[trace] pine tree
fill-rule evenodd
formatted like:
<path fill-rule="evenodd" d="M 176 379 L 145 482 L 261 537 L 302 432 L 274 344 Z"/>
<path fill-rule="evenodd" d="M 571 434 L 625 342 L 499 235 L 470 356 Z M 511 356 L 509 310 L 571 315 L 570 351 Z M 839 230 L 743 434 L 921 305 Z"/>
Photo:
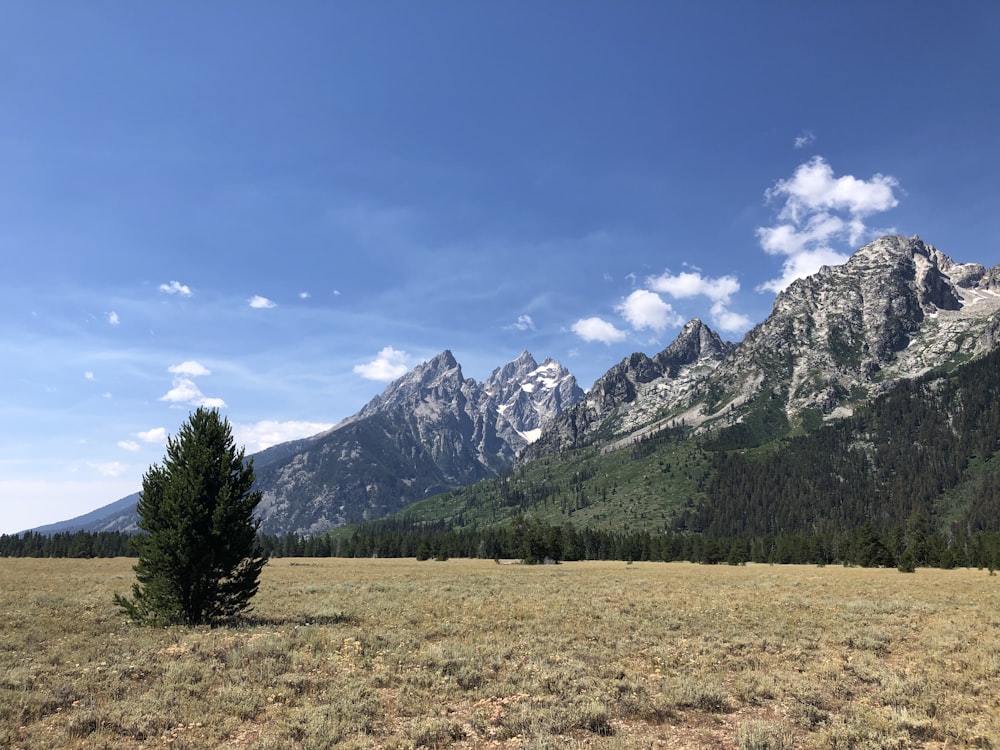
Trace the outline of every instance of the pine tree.
<path fill-rule="evenodd" d="M 252 517 L 261 494 L 251 491 L 254 480 L 252 459 L 244 463 L 244 448 L 236 449 L 228 420 L 222 419 L 216 409 L 199 408 L 168 442 L 163 465 L 153 464 L 143 478 L 143 491 L 138 505 L 140 533 L 133 538 L 140 558 L 134 568 L 138 582 L 133 587 L 131 600 L 116 594 L 114 601 L 135 620 L 152 624 L 212 624 L 231 619 L 246 610 L 259 585 L 259 574 L 267 559 L 256 541 L 259 524 Z"/>

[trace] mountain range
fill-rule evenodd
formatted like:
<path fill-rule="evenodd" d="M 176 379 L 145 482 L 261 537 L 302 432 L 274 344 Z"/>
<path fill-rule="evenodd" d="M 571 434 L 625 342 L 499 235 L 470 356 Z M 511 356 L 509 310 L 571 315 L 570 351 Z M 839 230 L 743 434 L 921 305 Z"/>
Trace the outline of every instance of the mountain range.
<path fill-rule="evenodd" d="M 538 437 L 546 425 L 584 396 L 573 375 L 558 362 L 547 358 L 540 366 L 529 352 L 494 370 L 484 383 L 464 376 L 452 353 L 446 350 L 402 376 L 355 414 L 329 430 L 307 438 L 279 444 L 253 455 L 256 479 L 254 487 L 263 496 L 257 510 L 263 533 L 313 535 L 339 525 L 385 516 L 429 495 L 497 475 L 511 466 L 518 452 Z M 136 531 L 138 497 L 136 493 L 83 516 L 35 530 L 44 534 L 65 531 Z"/>
<path fill-rule="evenodd" d="M 770 418 L 772 431 L 760 438 L 774 437 L 774 429 L 809 425 L 851 414 L 855 406 L 887 391 L 900 380 L 917 377 L 935 368 L 953 367 L 997 347 L 1000 334 L 1000 266 L 988 270 L 978 263 L 957 263 L 917 237 L 886 236 L 860 248 L 843 266 L 821 268 L 817 274 L 795 281 L 777 296 L 770 316 L 747 334 L 739 346 L 725 342 L 698 320 L 688 323 L 674 342 L 654 358 L 633 353 L 596 382 L 580 405 L 566 411 L 526 454 L 527 459 L 576 447 L 596 440 L 634 439 L 678 423 L 701 430 L 740 423 L 760 432 L 762 419 Z"/>
<path fill-rule="evenodd" d="M 457 496 L 470 514 L 476 483 L 500 481 L 512 471 L 543 463 L 551 474 L 554 460 L 573 465 L 574 479 L 595 474 L 596 462 L 638 450 L 636 446 L 663 446 L 656 470 L 673 478 L 667 489 L 651 492 L 649 477 L 609 500 L 627 480 L 604 482 L 602 503 L 630 503 L 636 518 L 694 517 L 693 506 L 714 476 L 692 441 L 715 440 L 716 448 L 750 449 L 843 421 L 874 404 L 900 384 L 959 368 L 997 349 L 1000 338 L 1000 266 L 989 269 L 977 263 L 958 263 L 918 237 L 885 236 L 863 246 L 844 265 L 827 267 L 793 283 L 777 296 L 770 316 L 737 343 L 725 341 L 700 320 L 689 321 L 670 345 L 652 357 L 637 352 L 612 367 L 585 394 L 561 364 L 548 359 L 539 366 L 528 352 L 494 371 L 483 384 L 466 378 L 448 350 L 408 372 L 357 413 L 327 432 L 267 449 L 254 456 L 262 531 L 314 535 L 333 527 L 385 516 L 411 507 L 454 517 Z M 38 531 L 134 529 L 134 495 L 78 519 L 43 528 Z M 576 495 L 573 508 L 590 505 L 580 521 L 609 517 Z M 455 489 L 472 485 L 464 496 Z"/>

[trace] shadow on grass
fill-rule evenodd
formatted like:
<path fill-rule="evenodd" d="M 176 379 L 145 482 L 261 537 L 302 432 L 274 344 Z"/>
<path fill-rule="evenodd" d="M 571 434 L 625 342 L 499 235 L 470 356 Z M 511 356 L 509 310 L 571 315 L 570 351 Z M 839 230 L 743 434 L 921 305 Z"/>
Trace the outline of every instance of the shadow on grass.
<path fill-rule="evenodd" d="M 356 616 L 345 613 L 323 614 L 296 614 L 281 616 L 268 616 L 251 613 L 240 617 L 237 624 L 241 626 L 250 627 L 315 626 L 346 625 L 356 625 L 360 622 Z"/>

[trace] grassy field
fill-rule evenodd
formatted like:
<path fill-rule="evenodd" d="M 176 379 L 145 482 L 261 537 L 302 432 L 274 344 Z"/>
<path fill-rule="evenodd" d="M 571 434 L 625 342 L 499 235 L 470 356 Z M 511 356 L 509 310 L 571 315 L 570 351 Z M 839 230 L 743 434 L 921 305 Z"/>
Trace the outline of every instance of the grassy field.
<path fill-rule="evenodd" d="M 152 630 L 131 626 L 110 603 L 113 592 L 127 592 L 132 581 L 131 560 L 0 559 L 0 747 L 9 748 L 652 748 L 1000 748 L 1000 578 L 975 570 L 921 570 L 910 576 L 891 570 L 608 562 L 534 567 L 479 561 L 281 559 L 267 565 L 253 616 L 240 628 Z"/>

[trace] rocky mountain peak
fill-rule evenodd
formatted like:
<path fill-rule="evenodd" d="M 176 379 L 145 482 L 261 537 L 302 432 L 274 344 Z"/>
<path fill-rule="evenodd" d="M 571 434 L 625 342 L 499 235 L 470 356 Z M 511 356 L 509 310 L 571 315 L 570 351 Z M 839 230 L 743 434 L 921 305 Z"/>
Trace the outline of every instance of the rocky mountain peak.
<path fill-rule="evenodd" d="M 803 409 L 815 409 L 830 417 L 850 413 L 852 400 L 881 393 L 899 379 L 916 376 L 955 359 L 971 356 L 991 346 L 988 322 L 1000 306 L 1000 296 L 988 290 L 987 274 L 980 264 L 960 264 L 916 236 L 908 238 L 896 235 L 879 238 L 858 249 L 844 265 L 823 267 L 817 274 L 795 281 L 777 297 L 770 317 L 747 334 L 735 355 L 713 375 L 714 385 L 706 384 L 705 393 L 725 394 L 725 398 L 687 417 L 708 420 L 768 389 L 769 397 L 782 399 L 788 416 L 794 421 Z"/>
<path fill-rule="evenodd" d="M 489 393 L 500 400 L 504 400 L 509 397 L 511 392 L 518 387 L 521 380 L 538 367 L 537 363 L 531 353 L 525 350 L 515 359 L 495 369 L 484 383 L 484 389 Z"/>
<path fill-rule="evenodd" d="M 567 408 L 579 402 L 584 395 L 575 378 L 565 367 L 549 357 L 540 366 L 529 352 L 525 351 L 518 358 L 495 370 L 484 384 L 484 390 L 495 404 L 497 412 L 497 429 L 500 436 L 519 450 L 537 439 L 543 427 Z"/>
<path fill-rule="evenodd" d="M 346 421 L 364 418 L 376 413 L 402 408 L 411 408 L 421 401 L 425 401 L 436 393 L 437 397 L 447 397 L 449 393 L 460 391 L 465 381 L 461 367 L 450 350 L 445 350 L 431 359 L 418 365 L 393 382 L 378 396 L 373 399 L 357 414 Z"/>
<path fill-rule="evenodd" d="M 674 341 L 654 358 L 662 375 L 669 377 L 677 377 L 683 367 L 692 365 L 701 360 L 709 362 L 719 362 L 733 349 L 733 345 L 722 340 L 720 336 L 699 319 L 695 318 L 686 323 Z"/>
<path fill-rule="evenodd" d="M 919 376 L 931 369 L 964 361 L 1000 345 L 1000 266 L 987 270 L 977 263 L 958 263 L 919 237 L 881 236 L 857 250 L 843 265 L 822 267 L 817 273 L 794 282 L 776 296 L 771 315 L 747 334 L 738 346 L 724 341 L 699 319 L 689 321 L 668 347 L 652 358 L 637 352 L 622 360 L 594 383 L 585 400 L 559 417 L 526 454 L 528 458 L 585 444 L 596 434 L 613 438 L 604 445 L 609 449 L 675 424 L 702 429 L 728 426 L 751 418 L 757 430 L 764 423 L 780 429 L 780 410 L 794 424 L 808 409 L 829 418 L 850 414 L 854 404 L 882 393 L 900 379 Z"/>
<path fill-rule="evenodd" d="M 612 433 L 635 436 L 635 431 L 654 431 L 663 426 L 656 416 L 665 405 L 680 400 L 727 357 L 736 345 L 724 341 L 710 328 L 697 318 L 684 325 L 674 341 L 652 359 L 641 351 L 629 355 L 597 380 L 581 402 L 552 421 L 537 443 L 524 454 L 524 458 L 532 458 L 585 444 L 597 429 L 608 426 L 608 421 L 613 421 Z"/>
<path fill-rule="evenodd" d="M 493 476 L 510 466 L 517 455 L 564 407 L 574 405 L 583 395 L 572 375 L 551 358 L 539 367 L 529 351 L 495 370 L 483 385 L 465 376 L 451 351 L 444 351 L 398 378 L 355 415 L 303 447 L 302 451 L 266 467 L 259 476 L 263 498 L 260 508 L 264 529 L 273 530 L 297 508 L 296 530 L 314 532 L 335 524 L 384 515 L 428 494 Z M 344 500 L 339 509 L 330 505 Z"/>

